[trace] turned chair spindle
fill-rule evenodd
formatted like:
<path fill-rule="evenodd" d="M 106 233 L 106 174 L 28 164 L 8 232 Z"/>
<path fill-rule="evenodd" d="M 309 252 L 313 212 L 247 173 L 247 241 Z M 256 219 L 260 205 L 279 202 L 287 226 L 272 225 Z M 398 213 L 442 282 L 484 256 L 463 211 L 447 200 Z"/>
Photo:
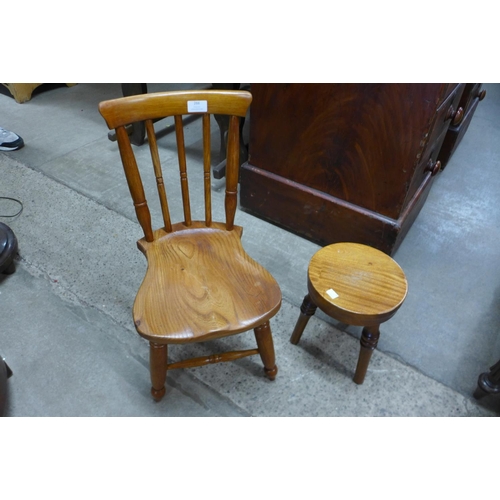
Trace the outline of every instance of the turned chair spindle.
<path fill-rule="evenodd" d="M 168 233 L 172 231 L 172 227 L 170 215 L 161 166 L 153 123 L 152 120 L 146 120 L 145 125 L 155 174 L 157 186 L 165 229 Z"/>

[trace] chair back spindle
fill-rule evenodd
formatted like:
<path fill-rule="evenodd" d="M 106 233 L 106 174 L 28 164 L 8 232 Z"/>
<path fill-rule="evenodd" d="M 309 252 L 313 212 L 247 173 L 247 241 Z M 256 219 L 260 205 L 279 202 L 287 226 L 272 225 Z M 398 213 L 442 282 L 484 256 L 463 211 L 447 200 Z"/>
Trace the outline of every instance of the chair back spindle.
<path fill-rule="evenodd" d="M 163 218 L 165 229 L 167 232 L 171 232 L 172 228 L 170 216 L 163 178 L 161 166 L 153 123 L 152 120 L 146 120 L 145 122 L 148 140 L 155 174 Z"/>
<path fill-rule="evenodd" d="M 178 155 L 182 198 L 185 221 L 183 222 L 187 227 L 192 225 L 191 215 L 189 194 L 188 179 L 187 174 L 186 159 L 184 137 L 182 118 L 182 115 L 176 115 L 174 116 Z"/>
<path fill-rule="evenodd" d="M 151 223 L 151 217 L 145 196 L 142 182 L 133 151 L 132 150 L 128 134 L 124 126 L 116 127 L 117 139 L 125 174 L 134 205 L 137 217 L 145 236 L 147 242 L 152 242 L 154 238 Z"/>
<path fill-rule="evenodd" d="M 186 152 L 182 116 L 186 114 L 194 113 L 202 115 L 203 152 L 203 185 L 205 208 L 205 226 L 212 227 L 211 166 L 211 141 L 210 114 L 229 115 L 229 127 L 227 141 L 225 205 L 226 230 L 233 230 L 237 203 L 237 194 L 239 175 L 239 125 L 240 117 L 244 117 L 251 102 L 251 94 L 244 91 L 178 91 L 125 97 L 100 103 L 99 108 L 109 127 L 115 129 L 125 174 L 133 201 L 138 220 L 143 230 L 146 241 L 150 242 L 154 239 L 150 215 L 139 170 L 125 125 L 139 121 L 145 121 L 148 140 L 162 213 L 165 231 L 169 232 L 173 230 L 156 137 L 153 124 L 155 120 L 173 115 L 175 125 L 182 199 L 185 226 L 192 226 L 192 221 L 186 159 Z M 205 109 L 195 110 L 189 109 L 192 103 L 205 104 Z"/>
<path fill-rule="evenodd" d="M 236 116 L 231 116 L 230 119 L 228 134 L 227 156 L 226 165 L 226 190 L 225 203 L 226 225 L 226 230 L 233 230 L 234 226 L 234 221 L 237 204 L 237 190 L 239 175 L 239 118 Z"/>
<path fill-rule="evenodd" d="M 210 227 L 212 222 L 211 195 L 211 152 L 210 129 L 210 114 L 203 114 L 203 140 L 204 162 L 204 187 L 205 209 L 205 222 L 207 227 Z"/>

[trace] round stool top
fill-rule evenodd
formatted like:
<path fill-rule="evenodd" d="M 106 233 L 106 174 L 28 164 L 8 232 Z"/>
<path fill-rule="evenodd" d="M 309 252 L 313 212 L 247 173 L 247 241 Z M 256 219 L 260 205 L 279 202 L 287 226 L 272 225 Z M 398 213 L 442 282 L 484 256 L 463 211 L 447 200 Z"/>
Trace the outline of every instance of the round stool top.
<path fill-rule="evenodd" d="M 327 246 L 319 250 L 311 259 L 308 271 L 308 285 L 309 293 L 314 303 L 330 316 L 344 323 L 359 326 L 369 326 L 381 323 L 391 318 L 404 301 L 407 293 L 407 281 L 403 270 L 391 257 L 380 251 L 365 245 L 354 243 L 339 243 Z"/>

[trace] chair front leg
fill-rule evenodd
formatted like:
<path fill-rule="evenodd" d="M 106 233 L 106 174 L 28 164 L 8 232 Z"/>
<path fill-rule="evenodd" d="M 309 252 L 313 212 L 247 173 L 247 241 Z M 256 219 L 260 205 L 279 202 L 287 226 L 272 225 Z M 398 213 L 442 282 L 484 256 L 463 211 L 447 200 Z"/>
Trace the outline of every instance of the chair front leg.
<path fill-rule="evenodd" d="M 267 376 L 270 380 L 274 380 L 278 370 L 275 361 L 275 353 L 271 330 L 269 322 L 267 322 L 262 325 L 254 329 L 255 336 L 260 356 L 264 365 L 264 370 Z"/>
<path fill-rule="evenodd" d="M 151 393 L 156 402 L 162 399 L 166 392 L 165 385 L 167 370 L 167 358 L 168 350 L 167 345 L 150 342 L 150 370 L 152 387 L 151 389 Z"/>

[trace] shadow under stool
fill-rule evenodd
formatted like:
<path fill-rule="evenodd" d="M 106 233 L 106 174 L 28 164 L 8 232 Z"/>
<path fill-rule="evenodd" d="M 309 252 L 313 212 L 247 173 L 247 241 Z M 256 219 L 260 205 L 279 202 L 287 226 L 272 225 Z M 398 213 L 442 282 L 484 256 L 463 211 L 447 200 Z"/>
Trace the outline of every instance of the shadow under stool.
<path fill-rule="evenodd" d="M 318 307 L 325 313 L 337 321 L 350 325 L 363 327 L 360 352 L 354 378 L 355 383 L 362 384 L 364 380 L 373 351 L 377 345 L 380 333 L 380 324 L 390 319 L 404 302 L 408 289 L 406 277 L 402 269 L 391 257 L 380 251 L 365 245 L 354 243 L 338 243 L 321 248 L 311 259 L 308 270 L 308 292 L 302 303 L 301 312 L 290 340 L 292 344 L 298 344 L 307 323 Z"/>

